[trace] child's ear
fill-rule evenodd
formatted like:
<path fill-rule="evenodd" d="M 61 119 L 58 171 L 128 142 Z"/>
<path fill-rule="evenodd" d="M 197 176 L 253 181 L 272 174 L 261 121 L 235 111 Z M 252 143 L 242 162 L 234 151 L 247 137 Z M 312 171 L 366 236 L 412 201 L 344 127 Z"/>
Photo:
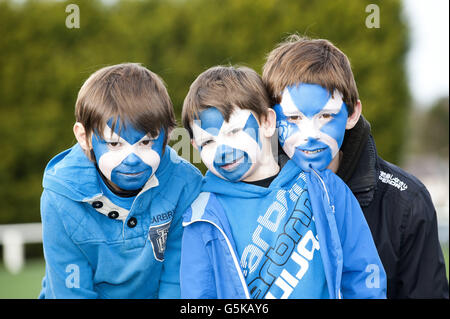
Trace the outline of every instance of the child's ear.
<path fill-rule="evenodd" d="M 352 129 L 355 126 L 359 119 L 362 111 L 362 105 L 360 100 L 358 100 L 354 108 L 354 110 L 353 114 L 348 117 L 346 125 L 346 130 Z"/>
<path fill-rule="evenodd" d="M 198 148 L 196 144 L 193 139 L 191 139 L 191 143 L 193 147 L 197 150 L 198 150 Z"/>
<path fill-rule="evenodd" d="M 274 110 L 270 108 L 269 108 L 267 113 L 266 116 L 262 116 L 261 127 L 263 130 L 264 137 L 268 138 L 272 137 L 275 132 L 276 128 L 276 114 Z"/>
<path fill-rule="evenodd" d="M 80 122 L 76 122 L 74 125 L 73 130 L 75 136 L 79 144 L 84 151 L 89 151 L 91 148 L 91 143 L 89 142 L 87 134 L 84 126 Z"/>

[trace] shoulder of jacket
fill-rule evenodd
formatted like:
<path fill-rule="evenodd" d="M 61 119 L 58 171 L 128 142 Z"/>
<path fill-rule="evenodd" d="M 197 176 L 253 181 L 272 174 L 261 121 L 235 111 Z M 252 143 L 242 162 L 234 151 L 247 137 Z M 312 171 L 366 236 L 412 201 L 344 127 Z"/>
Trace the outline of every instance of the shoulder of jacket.
<path fill-rule="evenodd" d="M 160 199 L 163 199 L 172 205 L 176 205 L 180 204 L 181 206 L 188 205 L 199 192 L 203 176 L 198 169 L 188 162 L 187 164 L 184 160 L 176 163 L 167 169 L 163 176 L 158 177 L 160 183 L 158 187 L 156 196 Z"/>
<path fill-rule="evenodd" d="M 383 192 L 384 190 L 386 200 L 392 201 L 392 205 L 395 205 L 399 208 L 404 210 L 404 219 L 417 218 L 423 220 L 430 220 L 435 218 L 435 209 L 430 195 L 427 189 L 419 179 L 399 167 L 384 160 L 380 160 L 378 168 L 378 185 L 382 184 Z"/>
<path fill-rule="evenodd" d="M 41 219 L 44 226 L 49 223 L 57 225 L 59 220 L 61 225 L 62 225 L 69 236 L 71 236 L 75 233 L 79 226 L 87 216 L 87 213 L 82 202 L 75 201 L 65 196 L 48 189 L 44 189 L 41 199 Z"/>
<path fill-rule="evenodd" d="M 169 158 L 170 164 L 167 168 L 164 173 L 170 176 L 170 178 L 177 178 L 184 182 L 192 182 L 192 178 L 202 179 L 202 174 L 199 169 L 186 160 L 180 156 L 172 149 L 168 147 L 167 151 L 169 152 Z"/>
<path fill-rule="evenodd" d="M 198 220 L 203 219 L 204 216 L 207 210 L 207 207 L 210 200 L 211 196 L 215 196 L 212 193 L 208 192 L 201 192 L 194 201 L 193 201 L 184 217 L 184 223 L 190 223 Z"/>
<path fill-rule="evenodd" d="M 402 197 L 405 196 L 409 199 L 413 196 L 417 195 L 424 192 L 428 195 L 428 191 L 422 182 L 417 178 L 411 174 L 399 167 L 380 158 L 378 160 L 377 173 L 378 177 L 377 178 L 378 183 L 386 184 L 387 191 L 392 191 L 398 193 L 398 195 Z"/>
<path fill-rule="evenodd" d="M 224 208 L 218 199 L 215 193 L 208 192 L 201 192 L 193 202 L 188 209 L 185 214 L 183 220 L 183 224 L 188 224 L 197 221 L 206 221 L 210 223 L 218 226 L 223 225 L 224 220 L 227 220 L 226 214 Z"/>

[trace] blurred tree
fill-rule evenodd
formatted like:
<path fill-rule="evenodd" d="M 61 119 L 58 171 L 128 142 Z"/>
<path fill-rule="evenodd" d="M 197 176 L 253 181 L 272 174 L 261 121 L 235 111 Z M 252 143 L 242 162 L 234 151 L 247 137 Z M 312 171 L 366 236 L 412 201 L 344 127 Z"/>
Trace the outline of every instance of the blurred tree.
<path fill-rule="evenodd" d="M 406 80 L 404 60 L 408 45 L 408 32 L 401 16 L 401 0 L 379 1 L 315 0 L 226 0 L 180 0 L 120 1 L 110 6 L 98 1 L 27 1 L 23 4 L 0 0 L 0 147 L 2 154 L 0 165 L 0 223 L 38 221 L 42 174 L 46 164 L 55 154 L 71 146 L 75 140 L 72 133 L 74 106 L 78 90 L 86 78 L 95 70 L 106 65 L 124 62 L 140 62 L 161 76 L 165 80 L 179 118 L 183 101 L 191 83 L 197 75 L 209 67 L 219 64 L 244 64 L 260 72 L 266 55 L 279 42 L 292 33 L 329 39 L 344 51 L 351 60 L 363 105 L 363 113 L 371 123 L 381 156 L 395 163 L 400 161 L 405 130 L 404 121 L 409 109 L 409 96 Z M 380 28 L 369 29 L 365 25 L 367 4 L 376 2 L 380 8 Z M 64 9 L 71 2 L 80 7 L 80 29 L 68 29 L 65 25 L 67 14 Z"/>
<path fill-rule="evenodd" d="M 422 153 L 432 154 L 436 154 L 446 159 L 449 159 L 449 97 L 438 99 L 433 105 L 424 115 L 423 124 L 423 129 L 420 133 L 420 144 Z"/>

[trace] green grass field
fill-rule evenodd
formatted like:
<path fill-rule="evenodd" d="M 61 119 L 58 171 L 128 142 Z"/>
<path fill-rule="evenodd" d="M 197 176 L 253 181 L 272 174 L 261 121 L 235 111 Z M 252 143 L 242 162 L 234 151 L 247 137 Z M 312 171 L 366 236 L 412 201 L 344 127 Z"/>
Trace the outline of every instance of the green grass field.
<path fill-rule="evenodd" d="M 0 266 L 0 299 L 34 299 L 38 297 L 40 291 L 41 283 L 45 270 L 45 264 L 43 259 L 30 259 L 32 260 L 27 260 L 24 268 L 19 274 L 14 275 L 6 271 L 3 265 Z"/>
<path fill-rule="evenodd" d="M 44 261 L 40 259 L 27 260 L 23 271 L 16 275 L 9 274 L 1 264 L 0 269 L 0 299 L 34 299 L 38 297 L 40 291 L 41 283 L 44 273 Z M 447 274 L 447 279 L 449 276 L 449 247 L 448 244 L 442 247 L 446 264 Z"/>

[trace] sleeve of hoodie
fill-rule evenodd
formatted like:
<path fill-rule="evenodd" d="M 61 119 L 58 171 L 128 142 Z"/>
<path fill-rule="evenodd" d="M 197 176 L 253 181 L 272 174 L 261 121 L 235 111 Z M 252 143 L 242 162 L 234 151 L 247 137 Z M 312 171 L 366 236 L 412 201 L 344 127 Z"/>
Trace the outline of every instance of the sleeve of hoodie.
<path fill-rule="evenodd" d="M 41 214 L 43 233 L 43 241 L 44 255 L 46 263 L 46 272 L 40 297 L 38 298 L 47 299 L 54 299 L 97 298 L 97 294 L 93 288 L 93 271 L 83 253 L 72 239 L 71 237 L 76 230 L 78 224 L 59 204 L 64 201 L 56 194 L 48 190 L 44 190 L 41 199 Z"/>
<path fill-rule="evenodd" d="M 186 170 L 182 170 L 182 181 L 184 181 L 184 187 L 181 192 L 172 222 L 170 227 L 166 245 L 166 249 L 164 255 L 164 261 L 163 268 L 160 280 L 159 295 L 158 295 L 160 299 L 173 299 L 180 298 L 180 274 L 181 244 L 183 231 L 182 222 L 182 217 L 184 213 L 199 194 L 202 180 L 202 176 L 199 170 L 188 163 L 181 163 L 183 168 L 189 168 Z M 176 183 L 179 181 L 173 178 L 172 182 Z"/>
<path fill-rule="evenodd" d="M 185 227 L 183 235 L 180 274 L 181 298 L 188 299 L 213 299 L 217 298 L 214 272 L 210 257 L 207 250 L 202 234 L 202 228 L 205 227 L 204 223 L 198 222 L 189 225 Z"/>
<path fill-rule="evenodd" d="M 385 271 L 380 259 L 369 228 L 359 204 L 357 200 L 344 182 L 334 174 L 330 174 L 334 180 L 332 193 L 333 201 L 335 208 L 336 221 L 340 237 L 343 255 L 343 263 L 341 287 L 343 298 L 348 299 L 382 299 L 386 298 L 386 288 L 387 284 Z"/>
<path fill-rule="evenodd" d="M 395 298 L 449 298 L 449 288 L 445 270 L 445 264 L 439 241 L 437 230 L 437 216 L 430 196 L 428 192 L 425 188 L 421 188 L 408 204 L 409 208 L 405 211 L 401 228 L 402 231 L 400 256 L 398 264 L 398 268 Z"/>

